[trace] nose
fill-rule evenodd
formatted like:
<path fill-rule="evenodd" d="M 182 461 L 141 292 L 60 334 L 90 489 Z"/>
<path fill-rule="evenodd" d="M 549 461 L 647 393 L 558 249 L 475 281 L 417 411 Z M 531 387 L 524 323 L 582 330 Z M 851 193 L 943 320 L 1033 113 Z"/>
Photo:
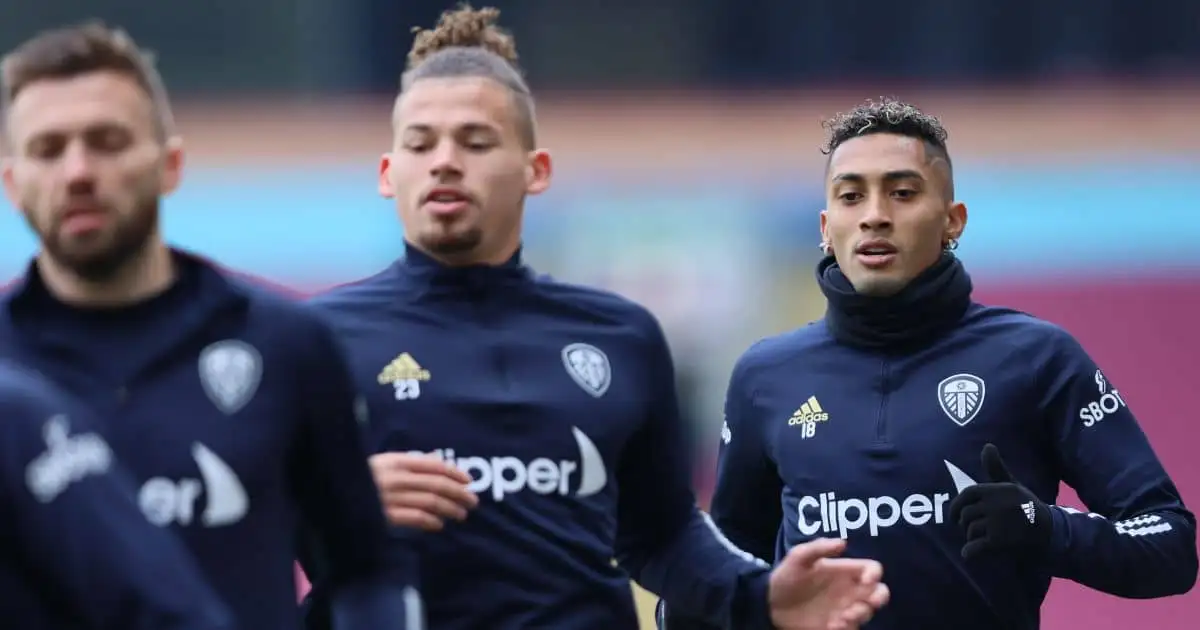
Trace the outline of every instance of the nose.
<path fill-rule="evenodd" d="M 61 159 L 61 164 L 64 177 L 69 187 L 73 189 L 80 188 L 90 188 L 95 181 L 95 163 L 92 155 L 81 142 L 72 142 L 65 150 Z"/>
<path fill-rule="evenodd" d="M 433 152 L 431 166 L 431 175 L 440 180 L 455 178 L 462 174 L 461 156 L 457 144 L 451 141 L 444 141 L 439 143 Z"/>
<path fill-rule="evenodd" d="M 891 211 L 887 204 L 879 201 L 877 196 L 867 203 L 860 222 L 860 229 L 864 231 L 875 232 L 889 231 L 892 227 L 892 222 Z"/>

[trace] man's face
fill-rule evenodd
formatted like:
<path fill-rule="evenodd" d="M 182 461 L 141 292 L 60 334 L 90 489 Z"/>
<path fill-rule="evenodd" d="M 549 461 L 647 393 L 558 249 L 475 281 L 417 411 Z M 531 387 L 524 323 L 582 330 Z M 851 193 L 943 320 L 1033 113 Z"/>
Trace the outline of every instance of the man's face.
<path fill-rule="evenodd" d="M 99 281 L 109 277 L 144 250 L 157 231 L 159 197 L 176 187 L 182 160 L 180 151 L 164 143 L 156 133 L 153 102 L 135 80 L 114 72 L 96 72 L 71 78 L 37 80 L 20 91 L 12 104 L 7 123 L 12 153 L 5 160 L 3 172 L 6 193 L 39 237 L 46 256 L 81 277 Z"/>
<path fill-rule="evenodd" d="M 457 263 L 498 263 L 509 257 L 519 244 L 524 196 L 542 192 L 549 186 L 550 160 L 545 151 L 531 151 L 520 143 L 517 111 L 508 88 L 487 78 L 433 78 L 417 80 L 398 100 L 395 114 L 396 134 L 394 150 L 381 161 L 380 193 L 395 198 L 408 240 L 426 251 Z"/>
<path fill-rule="evenodd" d="M 943 158 L 927 153 L 925 144 L 919 139 L 884 133 L 878 133 L 847 140 L 831 154 L 826 181 L 827 208 L 820 214 L 823 240 L 830 244 L 840 267 L 859 294 L 885 296 L 897 293 L 918 275 L 938 260 L 946 242 L 961 235 L 966 221 L 966 207 L 947 198 L 949 170 Z"/>

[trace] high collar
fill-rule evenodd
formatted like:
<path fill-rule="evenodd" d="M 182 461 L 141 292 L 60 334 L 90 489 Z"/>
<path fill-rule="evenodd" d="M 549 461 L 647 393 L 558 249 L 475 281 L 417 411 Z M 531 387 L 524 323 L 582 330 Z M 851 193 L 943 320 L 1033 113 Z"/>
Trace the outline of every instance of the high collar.
<path fill-rule="evenodd" d="M 25 273 L 8 286 L 0 300 L 0 304 L 14 312 L 42 313 L 47 309 L 89 312 L 101 315 L 108 313 L 114 315 L 140 310 L 153 303 L 160 302 L 164 296 L 182 293 L 204 296 L 203 304 L 195 304 L 198 310 L 207 307 L 219 307 L 223 304 L 245 301 L 245 292 L 230 281 L 216 264 L 198 255 L 183 250 L 171 248 L 171 255 L 176 268 L 177 278 L 164 292 L 133 304 L 104 308 L 92 309 L 67 305 L 52 295 L 41 276 L 36 258 L 32 259 L 28 265 Z"/>
<path fill-rule="evenodd" d="M 819 287 L 827 299 L 826 326 L 838 342 L 868 350 L 888 352 L 907 352 L 928 344 L 949 331 L 961 320 L 971 304 L 972 282 L 959 260 L 948 252 L 933 265 L 919 275 L 897 294 L 883 297 L 858 294 L 831 255 L 819 263 L 816 273 Z"/>
<path fill-rule="evenodd" d="M 412 245 L 406 244 L 404 257 L 396 263 L 397 270 L 421 288 L 443 291 L 462 291 L 475 292 L 510 286 L 528 281 L 533 275 L 530 269 L 522 263 L 520 248 L 504 263 L 497 265 L 480 264 L 460 266 L 450 266 L 435 259 Z"/>

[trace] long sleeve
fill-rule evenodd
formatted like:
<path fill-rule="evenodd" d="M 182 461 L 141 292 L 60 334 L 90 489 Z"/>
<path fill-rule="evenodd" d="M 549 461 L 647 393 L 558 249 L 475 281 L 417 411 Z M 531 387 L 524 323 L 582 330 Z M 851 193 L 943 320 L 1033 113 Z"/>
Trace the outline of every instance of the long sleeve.
<path fill-rule="evenodd" d="M 91 427 L 82 415 L 55 415 L 55 407 L 31 399 L 20 400 L 1 392 L 0 415 L 3 419 L 3 446 L 0 452 L 0 496 L 7 498 L 2 509 L 19 556 L 31 572 L 30 580 L 45 587 L 47 601 L 66 608 L 89 628 L 141 630 L 228 630 L 234 627 L 229 611 L 208 586 L 187 550 L 169 531 L 150 524 L 137 505 L 133 482 L 118 466 L 107 443 Z"/>
<path fill-rule="evenodd" d="M 378 493 L 367 463 L 360 424 L 367 421 L 365 409 L 356 395 L 350 373 L 329 328 L 315 324 L 307 337 L 310 343 L 297 387 L 304 393 L 305 419 L 293 462 L 294 483 L 308 537 L 301 560 L 327 598 L 329 619 L 336 630 L 375 630 L 379 628 L 406 628 L 412 630 L 423 627 L 416 587 L 416 555 L 390 539 Z"/>
<path fill-rule="evenodd" d="M 777 554 L 776 543 L 783 516 L 781 498 L 783 483 L 769 456 L 762 433 L 762 424 L 753 412 L 753 392 L 748 377 L 749 368 L 745 356 L 735 367 L 727 391 L 724 420 L 718 456 L 716 485 L 710 512 L 717 527 L 737 546 L 764 560 L 773 562 Z"/>
<path fill-rule="evenodd" d="M 679 412 L 675 389 L 674 367 L 667 344 L 658 324 L 651 318 L 650 346 L 647 359 L 655 368 L 650 390 L 657 394 L 644 427 L 628 444 L 618 466 L 619 493 L 617 551 L 618 560 L 642 586 L 662 597 L 673 609 L 705 623 L 748 630 L 772 627 L 767 602 L 769 566 L 734 546 L 713 525 L 711 520 L 698 509 L 691 487 L 691 460 L 685 427 Z"/>
<path fill-rule="evenodd" d="M 1063 480 L 1077 492 L 1091 514 L 1065 508 L 1051 509 L 1054 530 L 1051 557 L 1053 574 L 1116 596 L 1131 598 L 1151 598 L 1182 594 L 1192 587 L 1198 575 L 1195 516 L 1185 508 L 1177 489 L 1162 466 L 1119 389 L 1110 382 L 1074 338 L 1061 330 L 1045 348 L 1038 381 L 1042 411 L 1053 428 Z"/>
<path fill-rule="evenodd" d="M 783 517 L 781 503 L 782 482 L 767 454 L 760 428 L 753 415 L 753 392 L 748 377 L 748 353 L 735 365 L 727 391 L 717 464 L 716 486 L 710 510 L 714 524 L 731 543 L 760 559 L 771 561 L 775 558 L 777 537 Z M 659 612 L 660 625 L 673 630 L 702 630 L 706 626 L 683 614 L 674 606 L 662 605 Z"/>

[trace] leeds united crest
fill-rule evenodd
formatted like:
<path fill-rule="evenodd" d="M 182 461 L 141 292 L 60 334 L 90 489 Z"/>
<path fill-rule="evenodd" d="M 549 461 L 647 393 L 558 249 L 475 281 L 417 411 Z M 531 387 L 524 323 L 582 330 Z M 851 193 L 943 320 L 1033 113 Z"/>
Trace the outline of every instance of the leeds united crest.
<path fill-rule="evenodd" d="M 578 385 L 594 397 L 600 397 L 604 395 L 611 383 L 611 369 L 607 356 L 599 349 L 591 345 L 583 343 L 575 343 L 562 348 L 562 359 L 567 372 Z"/>
<path fill-rule="evenodd" d="M 200 381 L 207 396 L 221 411 L 228 415 L 236 413 L 250 401 L 256 392 L 261 380 L 263 368 L 261 354 L 252 346 L 239 340 L 223 340 L 210 345 L 201 352 L 198 363 Z"/>
<path fill-rule="evenodd" d="M 938 386 L 938 399 L 942 409 L 950 419 L 960 426 L 964 426 L 973 420 L 981 409 L 985 396 L 985 383 L 980 377 L 964 373 L 945 378 Z"/>

